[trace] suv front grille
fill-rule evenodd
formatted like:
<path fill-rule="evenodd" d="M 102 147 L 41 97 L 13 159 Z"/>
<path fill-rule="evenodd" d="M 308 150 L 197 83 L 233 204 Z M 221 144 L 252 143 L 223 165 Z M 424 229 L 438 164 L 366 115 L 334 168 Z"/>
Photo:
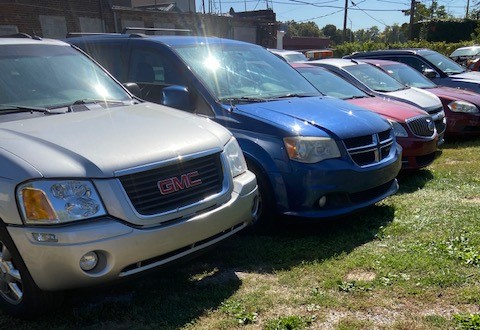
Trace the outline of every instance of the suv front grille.
<path fill-rule="evenodd" d="M 362 136 L 345 139 L 343 141 L 349 155 L 356 164 L 360 166 L 365 166 L 377 163 L 389 156 L 394 140 L 391 129 L 371 135 Z"/>
<path fill-rule="evenodd" d="M 416 117 L 410 118 L 406 120 L 406 123 L 408 127 L 414 135 L 421 137 L 430 137 L 434 135 L 435 131 L 435 125 L 431 117 L 429 116 L 418 116 Z"/>
<path fill-rule="evenodd" d="M 132 204 L 138 212 L 143 215 L 152 215 L 166 212 L 190 205 L 200 201 L 214 194 L 221 192 L 223 183 L 223 172 L 220 154 L 215 154 L 206 156 L 169 165 L 138 173 L 121 176 L 120 180 Z"/>

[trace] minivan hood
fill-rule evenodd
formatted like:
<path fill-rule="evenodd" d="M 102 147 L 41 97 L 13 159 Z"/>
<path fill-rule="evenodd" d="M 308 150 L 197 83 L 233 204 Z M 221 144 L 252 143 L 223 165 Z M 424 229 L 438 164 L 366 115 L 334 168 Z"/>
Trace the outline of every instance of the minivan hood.
<path fill-rule="evenodd" d="M 324 130 L 330 135 L 336 136 L 341 139 L 364 135 L 372 134 L 389 129 L 390 125 L 378 115 L 374 113 L 344 101 L 328 97 L 304 97 L 250 104 L 243 104 L 237 105 L 237 109 L 252 116 L 261 118 L 262 120 L 275 123 L 277 125 L 281 125 L 292 132 L 302 135 L 302 132 L 297 130 L 293 127 L 297 121 L 306 122 Z"/>
<path fill-rule="evenodd" d="M 389 119 L 404 123 L 407 119 L 421 115 L 427 115 L 427 113 L 416 106 L 414 106 L 404 102 L 397 101 L 393 99 L 379 96 L 369 97 L 353 99 L 346 100 L 350 103 L 359 106 L 383 116 Z"/>
<path fill-rule="evenodd" d="M 113 177 L 116 171 L 156 162 L 215 148 L 222 148 L 231 136 L 230 132 L 209 120 L 181 111 L 150 103 L 143 103 L 124 107 L 45 116 L 16 121 L 12 121 L 0 124 L 0 137 L 2 148 L 22 159 L 35 168 L 45 177 L 79 177 L 100 178 Z"/>
<path fill-rule="evenodd" d="M 426 111 L 441 108 L 442 104 L 439 98 L 435 95 L 427 91 L 419 89 L 414 87 L 410 87 L 405 89 L 393 92 L 385 92 L 379 93 L 385 96 L 391 97 L 400 101 L 403 101 L 417 106 Z"/>

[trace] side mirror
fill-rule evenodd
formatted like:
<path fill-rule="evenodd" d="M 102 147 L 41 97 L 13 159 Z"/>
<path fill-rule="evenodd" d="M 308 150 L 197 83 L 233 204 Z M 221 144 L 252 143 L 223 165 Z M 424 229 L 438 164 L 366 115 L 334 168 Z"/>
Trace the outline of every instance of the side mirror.
<path fill-rule="evenodd" d="M 142 93 L 140 88 L 137 83 L 131 82 L 125 82 L 127 83 L 123 83 L 123 85 L 130 93 L 139 98 L 142 98 Z"/>
<path fill-rule="evenodd" d="M 423 70 L 423 72 L 424 76 L 425 76 L 430 79 L 435 78 L 438 76 L 436 72 L 432 69 L 427 68 Z"/>
<path fill-rule="evenodd" d="M 162 89 L 162 103 L 163 105 L 190 112 L 194 112 L 194 105 L 191 99 L 190 94 L 186 86 L 171 85 Z"/>

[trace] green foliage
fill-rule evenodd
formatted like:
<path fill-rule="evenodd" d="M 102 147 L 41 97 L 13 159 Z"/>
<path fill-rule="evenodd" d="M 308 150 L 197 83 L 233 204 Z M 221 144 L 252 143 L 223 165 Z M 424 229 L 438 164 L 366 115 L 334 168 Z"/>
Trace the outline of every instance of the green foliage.
<path fill-rule="evenodd" d="M 287 316 L 285 316 L 274 320 L 270 320 L 266 322 L 264 329 L 267 330 L 299 330 L 304 329 L 310 325 L 315 319 L 314 317 Z"/>
<path fill-rule="evenodd" d="M 447 56 L 451 54 L 454 50 L 460 47 L 473 45 L 474 43 L 470 41 L 461 42 L 453 43 L 439 42 L 417 41 L 411 41 L 400 43 L 393 43 L 389 44 L 382 42 L 377 42 L 370 41 L 366 42 L 360 42 L 346 43 L 336 46 L 334 53 L 334 57 L 341 57 L 350 54 L 354 52 L 387 49 L 414 48 L 428 48 L 434 50 Z"/>
<path fill-rule="evenodd" d="M 303 22 L 299 23 L 292 20 L 285 23 L 286 24 L 288 28 L 287 33 L 290 37 L 318 37 L 322 36 L 322 33 L 320 29 L 316 23 L 311 21 L 307 22 Z"/>
<path fill-rule="evenodd" d="M 465 315 L 454 315 L 453 317 L 459 327 L 459 329 L 466 330 L 476 330 L 480 329 L 480 314 L 467 314 Z"/>
<path fill-rule="evenodd" d="M 229 301 L 221 303 L 220 310 L 226 314 L 235 317 L 238 323 L 243 325 L 252 324 L 256 322 L 257 318 L 257 312 L 247 312 L 244 306 L 240 302 L 236 301 Z"/>

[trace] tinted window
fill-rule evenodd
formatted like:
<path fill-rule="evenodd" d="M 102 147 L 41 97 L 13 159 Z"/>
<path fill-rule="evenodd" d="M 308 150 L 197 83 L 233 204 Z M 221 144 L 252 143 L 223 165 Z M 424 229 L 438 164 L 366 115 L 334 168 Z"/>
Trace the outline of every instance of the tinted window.
<path fill-rule="evenodd" d="M 122 45 L 119 43 L 109 43 L 103 44 L 90 44 L 81 47 L 89 54 L 117 79 L 122 82 L 126 81 L 127 69 L 126 63 L 123 56 Z"/>
<path fill-rule="evenodd" d="M 420 88 L 430 88 L 437 86 L 431 81 L 419 72 L 411 67 L 407 65 L 401 64 L 390 64 L 382 66 L 386 72 L 387 72 L 392 76 L 403 84 L 408 86 Z"/>

